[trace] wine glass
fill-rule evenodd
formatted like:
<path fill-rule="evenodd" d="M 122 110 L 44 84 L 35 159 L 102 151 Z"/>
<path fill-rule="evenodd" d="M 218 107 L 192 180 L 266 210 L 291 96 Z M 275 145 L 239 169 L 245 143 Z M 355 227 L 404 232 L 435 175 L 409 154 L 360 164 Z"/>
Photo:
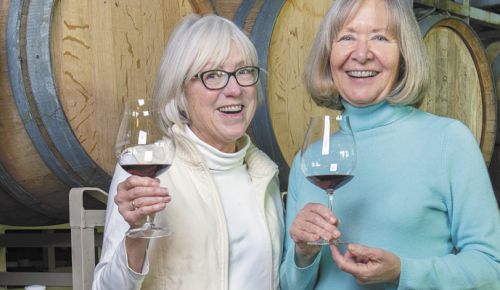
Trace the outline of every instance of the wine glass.
<path fill-rule="evenodd" d="M 335 117 L 327 115 L 311 117 L 301 150 L 301 169 L 306 178 L 312 183 L 325 191 L 328 195 L 328 207 L 333 213 L 333 197 L 334 191 L 349 182 L 353 177 L 352 173 L 356 163 L 356 148 L 354 136 L 352 132 L 348 116 L 339 115 Z M 317 245 L 324 245 L 345 243 L 344 241 L 336 240 L 328 241 L 320 238 L 320 240 L 307 242 L 308 244 Z"/>
<path fill-rule="evenodd" d="M 116 140 L 115 150 L 119 165 L 130 174 L 143 177 L 149 177 L 153 178 L 158 176 L 164 172 L 171 166 L 175 153 L 175 144 L 171 138 L 165 137 L 159 126 L 159 116 L 160 110 L 154 108 L 144 99 L 135 99 L 126 103 Z M 154 224 L 154 215 L 148 215 L 145 223 L 139 228 L 129 229 L 126 234 L 130 237 L 137 238 L 155 238 L 168 236 L 172 232 L 167 228 L 163 228 Z"/>

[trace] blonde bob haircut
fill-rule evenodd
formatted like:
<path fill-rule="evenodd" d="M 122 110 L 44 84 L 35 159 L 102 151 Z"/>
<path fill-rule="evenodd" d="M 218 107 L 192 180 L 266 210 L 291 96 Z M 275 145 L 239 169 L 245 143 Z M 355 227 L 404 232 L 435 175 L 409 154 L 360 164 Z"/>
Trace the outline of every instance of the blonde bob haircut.
<path fill-rule="evenodd" d="M 396 37 L 400 50 L 400 63 L 398 79 L 395 86 L 385 99 L 392 104 L 407 105 L 417 103 L 423 96 L 428 86 L 429 80 L 429 66 L 425 48 L 416 18 L 407 0 L 384 0 L 389 16 L 389 31 Z M 333 43 L 344 26 L 358 9 L 363 0 L 336 0 L 324 18 L 312 46 L 305 68 L 304 78 L 307 90 L 318 105 L 335 109 L 342 109 L 339 94 L 334 82 L 330 65 L 330 57 Z"/>
<path fill-rule="evenodd" d="M 247 36 L 231 21 L 219 16 L 213 15 L 201 16 L 194 13 L 183 18 L 176 26 L 164 51 L 159 70 L 156 77 L 153 95 L 155 106 L 161 109 L 161 122 L 164 132 L 168 134 L 170 127 L 174 124 L 180 125 L 189 124 L 189 115 L 185 93 L 185 86 L 196 74 L 200 73 L 202 69 L 206 70 L 220 68 L 227 59 L 233 46 L 243 55 L 244 65 L 258 66 L 258 61 L 256 48 Z M 262 99 L 260 79 L 257 85 L 257 99 L 259 103 Z"/>

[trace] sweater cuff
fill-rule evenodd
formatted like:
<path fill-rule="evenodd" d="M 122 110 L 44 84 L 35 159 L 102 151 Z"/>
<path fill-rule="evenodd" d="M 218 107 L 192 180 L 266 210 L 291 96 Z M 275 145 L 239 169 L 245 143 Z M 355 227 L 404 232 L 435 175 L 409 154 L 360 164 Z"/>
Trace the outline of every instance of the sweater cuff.
<path fill-rule="evenodd" d="M 315 283 L 316 278 L 319 268 L 321 254 L 321 250 L 316 256 L 312 263 L 305 267 L 299 267 L 295 262 L 296 255 L 295 254 L 295 245 L 288 250 L 287 256 L 287 260 L 290 261 L 288 275 L 289 273 L 289 280 L 291 285 L 296 285 L 296 289 L 306 289 L 311 286 Z"/>
<path fill-rule="evenodd" d="M 118 262 L 122 265 L 126 265 L 127 271 L 131 279 L 137 281 L 135 282 L 139 282 L 143 280 L 145 276 L 149 273 L 149 261 L 147 253 L 145 259 L 141 273 L 136 272 L 130 268 L 128 262 L 128 258 L 125 245 L 125 238 L 119 245 L 120 249 L 119 250 L 121 254 L 119 255 L 122 260 Z"/>
<path fill-rule="evenodd" d="M 397 284 L 396 283 L 392 284 L 399 286 L 393 289 L 404 289 L 404 285 L 409 285 L 411 279 L 409 274 L 411 270 L 411 262 L 409 259 L 403 258 L 400 257 L 400 275 L 399 280 Z"/>

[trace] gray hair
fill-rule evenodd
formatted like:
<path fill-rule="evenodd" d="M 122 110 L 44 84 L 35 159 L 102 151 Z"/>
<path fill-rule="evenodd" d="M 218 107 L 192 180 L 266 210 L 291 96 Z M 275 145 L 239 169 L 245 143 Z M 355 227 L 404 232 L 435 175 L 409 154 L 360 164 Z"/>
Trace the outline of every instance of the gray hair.
<path fill-rule="evenodd" d="M 161 121 L 164 132 L 169 132 L 168 128 L 175 124 L 189 124 L 189 115 L 185 93 L 185 85 L 208 64 L 215 69 L 223 64 L 229 55 L 232 47 L 236 47 L 242 54 L 246 65 L 258 66 L 258 59 L 255 47 L 245 33 L 232 22 L 222 17 L 214 15 L 201 16 L 196 14 L 192 14 L 185 17 L 178 23 L 171 36 L 162 58 L 159 71 L 156 78 L 153 96 L 156 107 L 161 108 Z M 257 98 L 259 102 L 263 99 L 260 80 L 257 84 Z"/>
<path fill-rule="evenodd" d="M 424 95 L 429 84 L 429 66 L 426 51 L 415 15 L 407 0 L 384 0 L 389 16 L 389 28 L 391 32 L 397 38 L 401 56 L 399 74 L 395 88 L 384 98 L 392 104 L 408 105 L 417 103 Z M 311 95 L 313 100 L 319 105 L 336 109 L 342 109 L 339 95 L 333 79 L 330 64 L 330 58 L 333 41 L 343 27 L 363 1 L 359 0 L 336 0 L 325 16 L 322 22 L 311 49 L 304 73 L 306 88 Z"/>

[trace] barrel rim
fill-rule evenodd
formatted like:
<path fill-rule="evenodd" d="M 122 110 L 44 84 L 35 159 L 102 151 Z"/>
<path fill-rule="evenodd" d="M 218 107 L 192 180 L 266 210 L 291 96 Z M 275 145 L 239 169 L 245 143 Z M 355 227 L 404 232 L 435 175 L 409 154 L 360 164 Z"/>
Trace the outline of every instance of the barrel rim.
<path fill-rule="evenodd" d="M 82 147 L 71 128 L 60 104 L 52 74 L 50 49 L 51 23 L 54 4 L 54 0 L 45 0 L 41 1 L 31 1 L 26 5 L 24 1 L 14 1 L 10 7 L 7 39 L 8 45 L 8 51 L 7 55 L 9 70 L 9 77 L 17 108 L 28 134 L 47 167 L 65 184 L 72 187 L 86 185 L 106 187 L 110 182 L 110 176 L 94 162 Z M 25 24 L 21 22 L 22 12 L 28 9 L 28 13 Z M 22 53 L 20 37 L 24 38 L 26 50 Z M 28 74 L 31 79 L 27 82 L 23 81 L 23 74 Z M 24 25 L 26 30 L 24 37 L 20 32 Z M 26 85 L 31 90 L 28 95 Z M 23 65 L 22 59 L 26 60 Z"/>
<path fill-rule="evenodd" d="M 23 1 L 11 1 L 9 9 L 9 14 L 7 24 L 7 37 L 6 41 L 7 49 L 7 58 L 9 79 L 12 92 L 19 115 L 27 132 L 35 147 L 41 156 L 43 161 L 54 174 L 61 179 L 69 182 L 61 170 L 61 166 L 59 162 L 52 153 L 43 139 L 42 135 L 35 121 L 28 102 L 21 70 L 20 35 L 21 16 L 24 3 Z M 4 166 L 0 163 L 0 181 L 7 190 L 6 191 L 13 199 L 35 211 L 49 218 L 60 220 L 61 213 L 55 209 L 43 203 L 17 183 Z"/>
<path fill-rule="evenodd" d="M 286 190 L 288 183 L 288 175 L 290 169 L 282 154 L 276 139 L 268 108 L 267 81 L 267 74 L 261 74 L 262 92 L 264 97 L 261 105 L 257 107 L 255 115 L 251 123 L 251 127 L 254 135 L 257 146 L 267 154 L 272 160 L 278 164 L 280 185 L 281 190 Z M 265 72 L 267 71 L 268 61 L 268 51 L 274 26 L 278 15 L 286 0 L 274 0 L 272 1 L 265 1 L 256 17 L 255 23 L 251 32 L 250 38 L 256 47 L 258 54 L 259 63 Z M 242 30 L 246 18 L 250 13 L 251 9 L 256 2 L 253 0 L 244 0 L 237 11 L 234 21 Z"/>
<path fill-rule="evenodd" d="M 243 30 L 244 28 L 245 23 L 245 19 L 248 17 L 249 13 L 254 5 L 255 5 L 256 0 L 243 0 L 243 1 L 238 8 L 235 15 L 234 20 L 233 20 L 235 24 Z"/>
<path fill-rule="evenodd" d="M 52 17 L 54 8 L 54 0 L 42 0 L 38 1 L 30 1 L 29 6 L 29 11 L 27 19 L 26 42 L 27 59 L 29 75 L 34 98 L 43 123 L 55 147 L 60 153 L 65 161 L 81 181 L 81 185 L 104 186 L 109 184 L 110 176 L 101 168 L 96 164 L 92 158 L 88 155 L 75 135 L 65 115 L 57 93 L 53 77 L 52 68 L 50 39 L 51 37 Z"/>

